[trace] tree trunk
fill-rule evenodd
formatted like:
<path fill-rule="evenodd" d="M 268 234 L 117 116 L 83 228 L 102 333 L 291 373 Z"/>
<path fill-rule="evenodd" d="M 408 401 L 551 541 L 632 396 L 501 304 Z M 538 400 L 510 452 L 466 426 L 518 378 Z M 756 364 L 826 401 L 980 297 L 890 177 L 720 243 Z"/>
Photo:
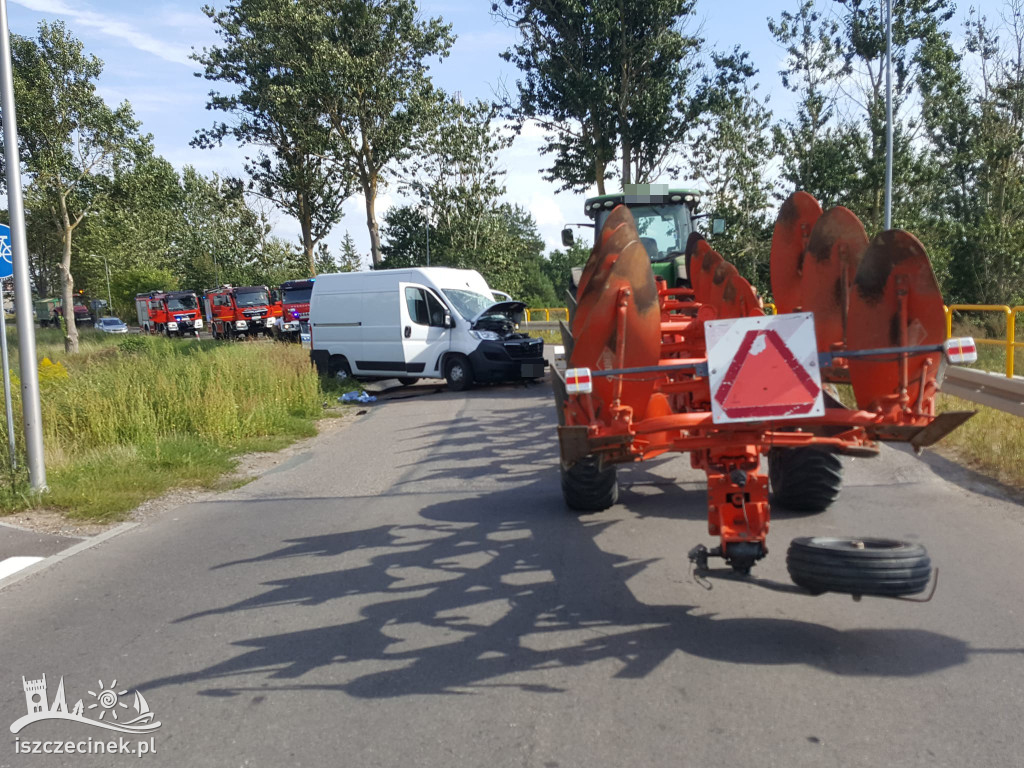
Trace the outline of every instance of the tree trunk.
<path fill-rule="evenodd" d="M 631 142 L 627 136 L 623 135 L 621 144 L 622 158 L 622 177 L 623 191 L 626 185 L 632 183 L 631 172 L 631 164 L 632 160 L 631 153 Z"/>
<path fill-rule="evenodd" d="M 79 350 L 79 339 L 74 314 L 74 281 L 70 270 L 71 260 L 73 226 L 70 221 L 65 198 L 60 196 L 60 211 L 63 225 L 62 238 L 63 251 L 60 269 L 62 280 L 62 296 L 63 312 L 65 323 L 65 351 L 69 354 L 77 354 Z"/>
<path fill-rule="evenodd" d="M 304 200 L 300 204 L 300 209 L 302 212 L 300 219 L 301 235 L 303 246 L 307 259 L 310 277 L 316 277 L 315 253 L 314 255 L 315 244 L 313 241 L 311 229 L 312 229 L 311 217 Z"/>
<path fill-rule="evenodd" d="M 380 236 L 375 214 L 375 199 L 377 188 L 376 178 L 372 178 L 363 184 L 363 190 L 366 208 L 367 223 L 370 240 L 373 269 L 379 269 L 382 261 Z"/>

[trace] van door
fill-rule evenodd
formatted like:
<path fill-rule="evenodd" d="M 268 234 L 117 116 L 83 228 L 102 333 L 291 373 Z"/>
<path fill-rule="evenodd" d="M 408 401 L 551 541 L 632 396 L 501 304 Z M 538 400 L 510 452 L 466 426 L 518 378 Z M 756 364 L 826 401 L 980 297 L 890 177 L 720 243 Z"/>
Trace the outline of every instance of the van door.
<path fill-rule="evenodd" d="M 438 364 L 439 357 L 449 348 L 450 330 L 444 326 L 444 318 L 450 312 L 435 294 L 422 286 L 400 283 L 400 288 L 403 298 L 401 310 L 402 330 L 402 341 L 406 372 L 410 375 L 426 377 L 438 377 L 443 375 Z"/>

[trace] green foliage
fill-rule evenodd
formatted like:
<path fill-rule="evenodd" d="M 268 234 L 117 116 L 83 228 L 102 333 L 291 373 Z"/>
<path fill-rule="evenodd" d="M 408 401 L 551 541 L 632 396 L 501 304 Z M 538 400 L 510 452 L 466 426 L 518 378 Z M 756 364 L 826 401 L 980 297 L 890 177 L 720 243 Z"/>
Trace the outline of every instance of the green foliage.
<path fill-rule="evenodd" d="M 349 272 L 361 271 L 363 267 L 363 257 L 356 248 L 355 243 L 350 233 L 346 232 L 342 242 L 340 258 L 339 263 L 332 265 L 335 267 L 330 271 Z"/>
<path fill-rule="evenodd" d="M 138 124 L 127 101 L 114 110 L 108 107 L 96 90 L 96 82 L 102 70 L 102 61 L 84 52 L 82 44 L 69 33 L 62 22 L 40 22 L 37 40 L 12 35 L 12 60 L 16 102 L 19 106 L 19 136 L 22 147 L 23 171 L 29 183 L 25 199 L 38 228 L 48 216 L 53 229 L 49 241 L 59 238 L 61 248 L 57 271 L 60 277 L 68 351 L 78 351 L 78 336 L 74 321 L 72 296 L 74 288 L 72 272 L 73 235 L 80 224 L 110 192 L 111 177 L 132 164 L 138 152 L 145 151 L 150 137 L 138 137 Z"/>
<path fill-rule="evenodd" d="M 117 270 L 111 275 L 112 313 L 130 323 L 137 317 L 135 299 L 136 294 L 159 290 L 176 290 L 180 287 L 176 277 L 168 268 L 141 265 L 125 269 Z"/>
<path fill-rule="evenodd" d="M 561 183 L 563 189 L 582 191 L 595 182 L 601 195 L 605 193 L 605 180 L 615 175 L 612 167 L 618 158 L 621 183 L 645 182 L 655 178 L 683 142 L 690 122 L 696 116 L 691 109 L 691 78 L 701 40 L 687 33 L 686 23 L 694 13 L 695 0 L 558 0 L 502 0 L 491 5 L 494 16 L 519 31 L 519 42 L 501 55 L 522 70 L 515 94 L 505 95 L 504 110 L 522 124 L 529 120 L 539 123 L 546 131 L 544 154 L 554 155 L 553 165 L 546 170 L 546 179 Z"/>
<path fill-rule="evenodd" d="M 566 304 L 565 294 L 572 282 L 571 271 L 573 267 L 583 267 L 590 256 L 590 247 L 578 241 L 564 251 L 558 250 L 551 251 L 546 259 L 541 262 L 541 267 L 554 288 L 556 299 L 555 304 L 547 306 L 562 306 Z"/>
<path fill-rule="evenodd" d="M 42 503 L 71 511 L 73 515 L 101 519 L 116 519 L 136 504 L 175 485 L 210 485 L 231 466 L 230 456 L 240 451 L 280 447 L 282 439 L 313 434 L 311 420 L 322 413 L 323 392 L 305 350 L 292 345 L 193 343 L 131 335 L 116 341 L 118 352 L 112 354 L 109 339 L 92 353 L 41 366 L 43 432 L 50 489 Z M 10 490 L 0 496 L 0 507 L 6 510 L 34 502 Z M 49 336 L 41 333 L 41 348 L 52 343 Z"/>
<path fill-rule="evenodd" d="M 301 40 L 302 13 L 291 0 L 235 0 L 219 11 L 208 5 L 201 10 L 214 22 L 222 44 L 192 56 L 204 67 L 203 78 L 229 86 L 227 92 L 211 91 L 207 108 L 233 117 L 231 123 L 219 122 L 197 134 L 192 145 L 207 148 L 218 148 L 228 136 L 240 144 L 260 147 L 254 158 L 247 158 L 245 169 L 250 180 L 249 188 L 298 220 L 308 273 L 315 274 L 316 246 L 341 219 L 343 201 L 349 196 L 351 184 L 343 166 L 329 160 L 332 149 L 330 131 L 323 122 L 309 118 L 321 109 L 305 78 L 311 62 Z"/>

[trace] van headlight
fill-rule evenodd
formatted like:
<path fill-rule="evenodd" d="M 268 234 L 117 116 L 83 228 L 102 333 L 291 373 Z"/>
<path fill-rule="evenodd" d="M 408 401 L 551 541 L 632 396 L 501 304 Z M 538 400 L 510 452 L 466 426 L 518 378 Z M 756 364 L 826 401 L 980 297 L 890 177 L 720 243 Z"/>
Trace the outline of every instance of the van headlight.
<path fill-rule="evenodd" d="M 498 333 L 486 330 L 471 330 L 470 334 L 474 337 L 480 340 L 493 341 L 499 341 L 501 338 Z"/>

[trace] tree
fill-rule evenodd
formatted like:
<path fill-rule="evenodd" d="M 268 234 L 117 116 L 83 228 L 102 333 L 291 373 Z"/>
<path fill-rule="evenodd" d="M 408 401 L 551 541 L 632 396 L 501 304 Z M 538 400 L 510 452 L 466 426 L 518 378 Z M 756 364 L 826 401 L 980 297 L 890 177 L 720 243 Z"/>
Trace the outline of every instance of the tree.
<path fill-rule="evenodd" d="M 361 271 L 363 264 L 363 257 L 356 248 L 355 243 L 350 233 L 346 232 L 342 242 L 340 259 L 335 269 L 340 272 L 352 272 Z"/>
<path fill-rule="evenodd" d="M 501 55 L 520 69 L 525 77 L 516 83 L 516 94 L 504 97 L 504 109 L 522 125 L 527 120 L 535 121 L 548 131 L 543 153 L 555 155 L 553 165 L 546 170 L 548 180 L 562 182 L 562 189 L 583 191 L 593 183 L 603 195 L 606 180 L 615 174 L 610 168 L 619 160 L 618 175 L 622 184 L 651 181 L 680 146 L 695 115 L 691 105 L 690 81 L 702 40 L 687 34 L 685 26 L 695 7 L 695 0 L 503 0 L 492 4 L 492 14 L 520 32 L 520 41 Z"/>
<path fill-rule="evenodd" d="M 295 4 L 299 44 L 308 55 L 303 74 L 303 86 L 316 104 L 316 114 L 331 131 L 331 146 L 345 174 L 353 178 L 364 199 L 373 266 L 381 265 L 382 253 L 375 206 L 377 194 L 414 151 L 419 133 L 435 117 L 438 98 L 428 75 L 428 58 L 445 59 L 453 42 L 451 27 L 438 18 L 420 21 L 415 0 L 302 0 Z"/>
<path fill-rule="evenodd" d="M 782 197 L 801 189 L 812 194 L 827 208 L 844 202 L 857 174 L 849 148 L 850 136 L 847 130 L 835 126 L 837 110 L 836 93 L 844 66 L 838 40 L 840 25 L 834 18 L 824 17 L 815 8 L 814 0 L 802 0 L 795 12 L 783 11 L 778 20 L 768 19 L 769 30 L 779 44 L 785 46 L 787 56 L 780 74 L 783 86 L 798 96 L 795 119 L 781 120 L 774 128 L 776 150 L 781 162 L 781 176 L 785 184 Z"/>
<path fill-rule="evenodd" d="M 25 202 L 34 212 L 48 211 L 55 231 L 60 235 L 62 251 L 59 267 L 65 327 L 65 349 L 70 353 L 78 353 L 78 336 L 73 309 L 74 279 L 71 270 L 74 232 L 109 192 L 111 177 L 148 150 L 149 138 L 138 136 L 138 125 L 127 102 L 111 110 L 96 91 L 96 81 L 103 70 L 100 59 L 84 53 L 82 44 L 70 34 L 61 22 L 40 22 L 37 41 L 12 35 L 12 52 L 15 86 L 15 99 L 18 104 L 25 176 L 30 181 Z"/>
<path fill-rule="evenodd" d="M 590 247 L 579 242 L 575 242 L 565 250 L 552 250 L 541 266 L 553 286 L 556 296 L 556 306 L 565 304 L 566 299 L 564 298 L 572 283 L 572 268 L 584 266 L 590 255 Z"/>
<path fill-rule="evenodd" d="M 341 219 L 343 202 L 351 193 L 344 166 L 331 162 L 331 132 L 317 117 L 315 94 L 305 79 L 310 62 L 301 33 L 302 10 L 289 0 L 233 0 L 222 12 L 205 5 L 202 10 L 214 23 L 222 43 L 192 57 L 204 67 L 203 78 L 230 86 L 227 92 L 210 91 L 207 108 L 233 116 L 233 123 L 217 122 L 211 128 L 198 131 L 192 146 L 215 149 L 229 136 L 240 144 L 259 148 L 255 156 L 246 158 L 245 170 L 250 179 L 249 188 L 298 220 L 309 273 L 316 274 L 316 246 Z"/>
<path fill-rule="evenodd" d="M 760 98 L 752 81 L 755 71 L 747 63 L 747 55 L 736 50 L 728 56 L 713 55 L 718 82 L 707 91 L 716 95 L 708 104 L 707 118 L 697 130 L 690 157 L 693 177 L 700 179 L 709 192 L 709 202 L 716 217 L 726 220 L 725 233 L 712 237 L 712 243 L 760 291 L 767 292 L 769 284 L 768 265 L 770 234 L 768 215 L 773 185 L 766 172 L 766 161 L 772 154 L 771 115 L 765 99 Z"/>

